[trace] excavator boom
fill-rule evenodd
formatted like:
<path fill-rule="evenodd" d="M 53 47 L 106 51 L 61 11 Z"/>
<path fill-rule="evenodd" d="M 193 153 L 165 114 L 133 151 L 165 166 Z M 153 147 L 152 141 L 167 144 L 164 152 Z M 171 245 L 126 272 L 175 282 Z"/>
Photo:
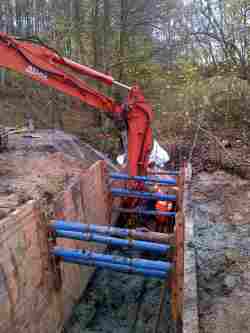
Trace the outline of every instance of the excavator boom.
<path fill-rule="evenodd" d="M 78 98 L 83 102 L 110 115 L 112 118 L 125 121 L 127 125 L 128 137 L 128 172 L 130 176 L 142 175 L 146 174 L 149 155 L 151 151 L 153 142 L 151 126 L 152 118 L 152 111 L 151 106 L 147 103 L 140 89 L 136 86 L 131 88 L 116 81 L 112 76 L 101 73 L 88 67 L 74 62 L 69 59 L 62 57 L 54 50 L 45 45 L 40 42 L 33 40 L 24 40 L 9 36 L 4 33 L 0 33 L 0 67 L 11 69 L 43 84 L 54 88 L 68 95 Z M 107 85 L 111 85 L 115 84 L 128 89 L 128 95 L 126 104 L 121 105 L 117 103 L 111 98 L 89 86 L 86 82 L 79 78 L 79 74 L 95 79 Z"/>

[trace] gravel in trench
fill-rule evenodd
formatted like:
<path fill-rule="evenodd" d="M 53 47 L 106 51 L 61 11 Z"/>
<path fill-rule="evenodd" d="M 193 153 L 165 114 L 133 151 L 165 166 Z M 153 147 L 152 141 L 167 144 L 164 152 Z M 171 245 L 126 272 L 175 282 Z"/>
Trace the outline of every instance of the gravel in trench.
<path fill-rule="evenodd" d="M 98 269 L 93 280 L 82 297 L 79 304 L 75 308 L 71 318 L 64 328 L 64 333 L 95 333 L 99 332 L 108 333 L 130 333 L 134 332 L 141 333 L 152 333 L 154 328 L 159 308 L 160 297 L 163 281 L 158 279 L 146 278 L 141 276 L 125 274 L 102 269 Z M 158 333 L 166 333 L 171 332 L 169 295 L 168 291 Z M 125 255 L 124 253 L 116 252 L 115 255 Z M 127 251 L 126 255 L 131 256 L 132 254 Z"/>

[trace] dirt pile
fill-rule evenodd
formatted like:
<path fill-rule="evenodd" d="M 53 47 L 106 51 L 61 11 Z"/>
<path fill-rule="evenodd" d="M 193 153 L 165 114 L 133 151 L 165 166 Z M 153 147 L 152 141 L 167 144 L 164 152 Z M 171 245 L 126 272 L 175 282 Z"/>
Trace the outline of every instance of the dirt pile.
<path fill-rule="evenodd" d="M 0 219 L 6 216 L 12 211 L 22 204 L 31 199 L 36 199 L 45 198 L 50 201 L 76 176 L 85 170 L 102 157 L 101 153 L 96 152 L 91 146 L 82 144 L 79 141 L 76 137 L 66 134 L 61 131 L 46 130 L 28 134 L 10 135 L 9 150 L 0 154 Z"/>

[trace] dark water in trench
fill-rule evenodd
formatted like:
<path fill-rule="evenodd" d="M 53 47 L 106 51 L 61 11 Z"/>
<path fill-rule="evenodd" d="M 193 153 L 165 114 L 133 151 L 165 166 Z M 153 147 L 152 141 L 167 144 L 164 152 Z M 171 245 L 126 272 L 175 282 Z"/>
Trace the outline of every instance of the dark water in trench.
<path fill-rule="evenodd" d="M 130 275 L 106 270 L 102 269 L 98 269 L 93 280 L 89 285 L 80 302 L 75 308 L 71 318 L 65 327 L 64 333 L 95 333 L 99 332 L 108 333 L 130 333 L 135 332 L 140 333 L 153 333 L 159 308 L 161 289 L 164 283 L 163 280 L 142 277 L 135 275 Z M 170 316 L 169 291 L 167 291 L 166 299 L 161 322 L 159 328 L 158 333 L 170 333 Z M 116 252 L 115 255 L 124 255 L 124 253 Z M 131 256 L 131 252 L 125 254 Z M 133 252 L 133 257 L 137 254 Z"/>

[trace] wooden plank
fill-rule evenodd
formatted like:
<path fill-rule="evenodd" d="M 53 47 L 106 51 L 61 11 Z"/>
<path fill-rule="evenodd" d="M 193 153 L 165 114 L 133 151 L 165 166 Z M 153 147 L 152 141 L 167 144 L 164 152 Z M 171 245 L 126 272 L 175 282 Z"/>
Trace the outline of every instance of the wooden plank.
<path fill-rule="evenodd" d="M 184 280 L 184 224 L 185 226 L 184 220 L 184 216 L 183 212 L 179 212 L 177 213 L 176 222 L 176 278 L 177 284 L 176 282 L 177 292 L 177 323 L 178 327 L 182 327 L 183 309 L 183 302 Z"/>
<path fill-rule="evenodd" d="M 180 173 L 178 177 L 177 178 L 177 185 L 178 189 L 177 194 L 177 200 L 176 205 L 177 211 L 181 211 L 183 208 L 183 194 L 184 190 L 185 176 L 185 168 L 184 166 L 180 169 Z"/>
<path fill-rule="evenodd" d="M 183 220 L 184 222 L 183 213 L 179 211 L 176 218 L 175 241 L 175 248 L 173 254 L 173 258 L 174 266 L 173 271 L 171 277 L 171 305 L 172 319 L 174 323 L 175 331 L 179 333 L 182 331 L 183 304 L 183 293 L 184 271 L 184 225 Z"/>
<path fill-rule="evenodd" d="M 176 270 L 176 248 L 174 248 L 173 253 L 173 264 L 174 264 L 172 272 L 170 277 L 171 281 L 170 280 L 171 292 L 171 307 L 172 319 L 176 324 L 178 315 L 177 300 L 177 289 Z"/>
<path fill-rule="evenodd" d="M 177 179 L 178 185 L 177 206 L 177 210 L 175 230 L 175 248 L 173 254 L 174 269 L 173 270 L 171 280 L 171 304 L 172 318 L 174 322 L 175 330 L 177 332 L 182 332 L 183 314 L 183 303 L 184 281 L 184 249 L 185 227 L 185 219 L 183 209 L 183 202 L 185 179 L 185 167 L 183 166 L 180 171 L 180 174 Z"/>

